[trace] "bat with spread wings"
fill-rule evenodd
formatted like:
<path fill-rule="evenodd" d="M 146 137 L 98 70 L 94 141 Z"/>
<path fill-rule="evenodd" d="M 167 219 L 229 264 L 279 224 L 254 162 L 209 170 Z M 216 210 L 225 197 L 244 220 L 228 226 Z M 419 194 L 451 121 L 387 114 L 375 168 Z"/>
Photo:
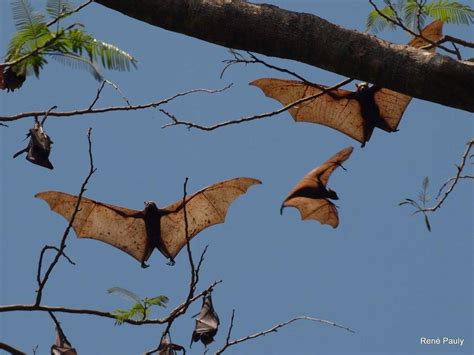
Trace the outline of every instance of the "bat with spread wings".
<path fill-rule="evenodd" d="M 295 121 L 321 124 L 337 130 L 360 142 L 364 146 L 370 139 L 375 127 L 388 132 L 396 131 L 405 110 L 411 100 L 409 96 L 384 88 L 376 86 L 371 86 L 367 83 L 358 84 L 355 92 L 342 89 L 335 89 L 324 92 L 327 86 L 308 83 L 300 81 L 265 78 L 253 81 L 249 84 L 261 89 L 267 97 L 273 98 L 285 106 L 305 98 L 317 96 L 313 99 L 309 99 L 289 109 L 289 112 Z M 443 23 L 440 19 L 433 22 L 422 30 L 421 36 L 434 42 L 442 38 L 442 31 Z M 420 48 L 430 44 L 423 39 L 417 37 L 407 44 L 416 48 Z M 435 48 L 430 48 L 429 52 L 434 52 Z"/>
<path fill-rule="evenodd" d="M 232 202 L 254 185 L 261 184 L 260 180 L 244 177 L 240 177 L 211 185 L 186 198 L 185 203 L 178 201 L 162 209 L 158 208 L 154 202 L 145 202 L 145 209 L 141 211 L 110 205 L 83 197 L 72 225 L 77 237 L 99 240 L 115 247 L 130 255 L 142 263 L 142 267 L 146 267 L 146 262 L 155 248 L 173 263 L 174 259 L 179 252 L 187 243 L 184 209 L 185 204 L 188 224 L 188 238 L 191 239 L 204 229 L 215 224 L 224 223 L 227 212 Z M 34 196 L 46 201 L 52 210 L 70 221 L 78 201 L 78 196 L 71 195 L 63 192 L 49 191 L 39 193 Z"/>
<path fill-rule="evenodd" d="M 280 211 L 281 215 L 285 207 L 294 207 L 298 209 L 301 215 L 302 220 L 314 219 L 318 221 L 322 224 L 327 224 L 335 228 L 338 226 L 339 222 L 338 212 L 336 206 L 328 199 L 339 200 L 337 193 L 327 187 L 328 180 L 333 171 L 349 158 L 353 150 L 353 147 L 347 147 L 333 156 L 323 164 L 312 170 L 300 180 L 291 191 L 283 202 Z"/>

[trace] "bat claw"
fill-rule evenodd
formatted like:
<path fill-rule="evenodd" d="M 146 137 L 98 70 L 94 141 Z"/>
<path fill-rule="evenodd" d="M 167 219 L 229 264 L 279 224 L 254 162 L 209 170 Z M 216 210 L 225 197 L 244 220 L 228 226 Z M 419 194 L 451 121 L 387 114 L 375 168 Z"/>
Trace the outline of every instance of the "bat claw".
<path fill-rule="evenodd" d="M 280 215 L 284 214 L 283 213 L 284 206 L 282 205 L 280 209 Z"/>
<path fill-rule="evenodd" d="M 170 259 L 170 261 L 166 264 L 169 266 L 174 266 L 175 264 L 175 263 L 174 259 Z"/>
<path fill-rule="evenodd" d="M 142 262 L 141 265 L 142 268 L 144 269 L 149 267 L 151 265 L 149 265 L 144 262 Z"/>

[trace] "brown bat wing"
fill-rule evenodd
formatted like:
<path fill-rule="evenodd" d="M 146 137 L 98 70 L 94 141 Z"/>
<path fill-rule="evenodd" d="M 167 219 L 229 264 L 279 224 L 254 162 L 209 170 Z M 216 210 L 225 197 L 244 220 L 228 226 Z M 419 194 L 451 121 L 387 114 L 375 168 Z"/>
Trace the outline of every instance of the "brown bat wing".
<path fill-rule="evenodd" d="M 334 155 L 321 165 L 312 170 L 302 178 L 290 192 L 282 204 L 282 209 L 285 207 L 294 207 L 298 209 L 303 220 L 312 219 L 317 220 L 322 224 L 328 224 L 335 228 L 338 226 L 339 221 L 336 206 L 328 200 L 326 185 L 333 171 L 349 158 L 353 150 L 353 147 L 347 147 Z"/>
<path fill-rule="evenodd" d="M 211 185 L 186 198 L 186 211 L 188 223 L 188 237 L 191 239 L 204 229 L 215 224 L 224 223 L 227 212 L 232 202 L 247 191 L 250 187 L 257 184 L 262 184 L 259 180 L 251 178 L 240 177 Z M 182 201 L 178 201 L 162 210 L 166 213 L 161 218 L 161 241 L 165 249 L 171 258 L 174 258 L 186 244 L 184 211 Z"/>
<path fill-rule="evenodd" d="M 82 197 L 80 207 L 72 226 L 78 238 L 88 238 L 98 240 L 113 246 L 125 252 L 141 262 L 146 261 L 150 255 L 153 249 L 149 244 L 145 224 L 143 217 L 142 212 L 136 210 L 128 209 L 107 204 Z M 78 200 L 77 196 L 71 195 L 66 193 L 53 191 L 37 193 L 35 197 L 39 198 L 47 202 L 51 209 L 55 212 L 63 216 L 66 220 L 70 221 Z"/>
<path fill-rule="evenodd" d="M 284 202 L 284 207 L 294 207 L 298 209 L 300 213 L 302 220 L 306 220 L 313 219 L 318 221 L 322 224 L 327 224 L 335 228 L 338 226 L 339 222 L 338 214 L 336 206 L 331 202 L 327 199 L 323 198 L 294 197 L 289 199 Z"/>
<path fill-rule="evenodd" d="M 335 90 L 331 90 L 331 94 L 324 94 L 313 99 L 310 99 L 290 109 L 289 112 L 296 122 L 308 122 L 321 124 L 337 130 L 362 143 L 370 138 L 370 133 L 369 137 L 365 137 L 364 128 L 368 123 L 362 116 L 359 102 L 354 97 L 355 93 L 351 91 L 340 89 Z M 319 88 L 299 81 L 268 78 L 262 78 L 249 83 L 261 89 L 267 97 L 273 98 L 281 103 L 285 106 L 301 99 L 313 96 L 324 92 Z"/>
<path fill-rule="evenodd" d="M 380 117 L 384 120 L 392 132 L 396 130 L 405 110 L 412 99 L 411 97 L 385 88 L 382 88 L 374 93 L 374 99 L 379 109 Z M 443 36 L 442 30 L 443 28 L 443 21 L 437 20 L 429 24 L 421 31 L 421 35 L 425 38 L 435 42 L 439 41 Z M 420 37 L 416 37 L 406 45 L 417 48 L 419 48 L 430 44 Z M 434 47 L 426 50 L 434 54 L 436 48 Z M 378 127 L 387 131 L 384 127 Z"/>

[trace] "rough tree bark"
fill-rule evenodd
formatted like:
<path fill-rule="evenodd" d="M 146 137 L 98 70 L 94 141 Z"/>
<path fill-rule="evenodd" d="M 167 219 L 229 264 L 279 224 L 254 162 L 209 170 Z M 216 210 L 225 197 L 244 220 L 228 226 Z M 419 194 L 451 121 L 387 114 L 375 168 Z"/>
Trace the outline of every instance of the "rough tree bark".
<path fill-rule="evenodd" d="M 474 91 L 474 65 L 440 55 L 432 55 L 422 51 L 401 45 L 394 45 L 373 36 L 342 28 L 314 15 L 287 11 L 271 5 L 258 5 L 239 0 L 94 0 L 96 2 L 134 18 L 165 29 L 181 33 L 230 48 L 252 51 L 266 55 L 290 59 L 305 63 L 352 78 L 365 81 L 422 99 L 472 112 L 474 112 L 474 101 L 471 96 Z"/>

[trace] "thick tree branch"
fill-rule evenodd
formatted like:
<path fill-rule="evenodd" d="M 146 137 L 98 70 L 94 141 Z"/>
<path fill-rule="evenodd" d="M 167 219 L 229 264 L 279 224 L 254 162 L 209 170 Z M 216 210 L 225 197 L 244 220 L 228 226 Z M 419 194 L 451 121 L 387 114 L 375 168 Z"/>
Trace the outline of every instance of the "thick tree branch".
<path fill-rule="evenodd" d="M 20 351 L 12 346 L 5 343 L 0 342 L 0 349 L 5 351 L 13 355 L 26 355 L 26 353 Z"/>
<path fill-rule="evenodd" d="M 402 45 L 394 45 L 370 35 L 345 29 L 311 14 L 291 12 L 271 5 L 258 5 L 239 0 L 134 0 L 94 0 L 96 2 L 134 18 L 165 29 L 184 34 L 226 47 L 260 53 L 265 55 L 291 59 L 314 66 L 352 78 L 362 80 L 418 98 L 469 111 L 474 113 L 474 101 L 471 96 L 474 91 L 474 65 L 441 55 L 429 53 Z"/>

